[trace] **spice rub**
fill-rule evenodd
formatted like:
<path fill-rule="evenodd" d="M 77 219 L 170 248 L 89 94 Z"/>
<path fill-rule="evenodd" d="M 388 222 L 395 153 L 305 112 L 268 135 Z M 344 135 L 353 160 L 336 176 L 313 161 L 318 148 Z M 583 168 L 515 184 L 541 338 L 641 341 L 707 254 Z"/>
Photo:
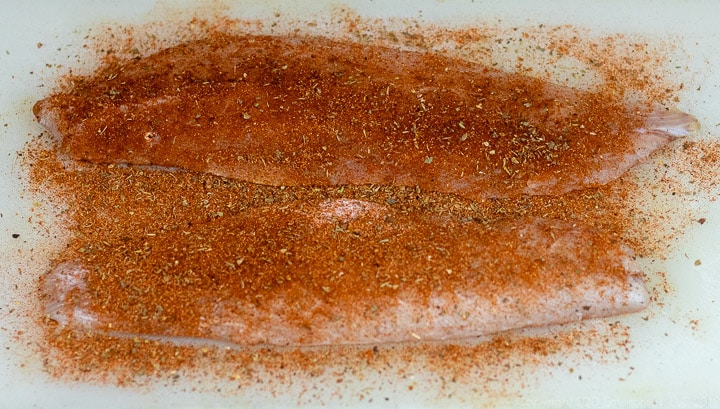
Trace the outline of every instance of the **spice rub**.
<path fill-rule="evenodd" d="M 648 302 L 640 271 L 634 264 L 632 252 L 610 235 L 577 223 L 534 217 L 523 217 L 486 224 L 454 216 L 420 212 L 403 213 L 373 202 L 343 198 L 318 201 L 299 201 L 265 206 L 151 236 L 111 244 L 108 252 L 88 253 L 58 265 L 42 282 L 47 316 L 68 327 L 120 336 L 161 339 L 171 342 L 228 343 L 239 345 L 276 345 L 289 346 L 367 344 L 467 338 L 517 328 L 555 324 L 642 310 Z"/>
<path fill-rule="evenodd" d="M 612 92 L 577 90 L 435 54 L 384 48 L 312 37 L 235 36 L 217 33 L 204 39 L 188 42 L 146 57 L 109 64 L 93 76 L 73 78 L 72 87 L 38 102 L 33 109 L 42 124 L 62 139 L 62 152 L 77 160 L 180 168 L 275 186 L 371 184 L 398 185 L 460 195 L 474 200 L 528 195 L 555 195 L 609 182 L 674 138 L 694 133 L 699 125 L 693 117 L 674 110 L 630 104 Z"/>
<path fill-rule="evenodd" d="M 58 153 L 86 165 L 59 170 L 70 204 L 86 208 L 74 215 L 79 237 L 41 282 L 47 316 L 67 331 L 185 343 L 231 346 L 297 346 L 377 344 L 424 340 L 453 340 L 531 326 L 541 326 L 639 311 L 649 300 L 632 252 L 623 243 L 622 208 L 603 206 L 623 199 L 604 200 L 606 194 L 626 192 L 610 183 L 670 140 L 696 133 L 699 123 L 690 115 L 650 104 L 632 103 L 614 87 L 595 91 L 578 90 L 440 55 L 306 37 L 235 36 L 217 33 L 143 57 L 109 63 L 90 77 L 72 77 L 67 88 L 35 104 L 34 115 L 59 141 Z M 353 194 L 363 189 L 387 191 L 384 198 Z M 96 232 L 106 214 L 113 220 L 107 234 Z M 216 192 L 207 186 L 230 184 L 239 190 Z M 130 196 L 149 199 L 127 208 Z M 444 206 L 424 206 L 437 198 Z M 190 198 L 205 189 L 207 196 Z"/>

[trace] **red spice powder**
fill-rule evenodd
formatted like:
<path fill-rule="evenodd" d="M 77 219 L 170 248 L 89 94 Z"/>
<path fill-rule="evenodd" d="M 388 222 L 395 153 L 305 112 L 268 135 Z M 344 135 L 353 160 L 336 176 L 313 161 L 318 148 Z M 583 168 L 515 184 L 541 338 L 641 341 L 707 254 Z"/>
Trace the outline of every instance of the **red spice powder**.
<path fill-rule="evenodd" d="M 556 196 L 531 196 L 473 201 L 455 196 L 408 187 L 367 185 L 334 187 L 304 187 L 264 186 L 201 173 L 174 172 L 92 163 L 63 163 L 57 158 L 58 148 L 29 147 L 30 172 L 34 187 L 39 190 L 49 189 L 68 210 L 68 225 L 72 230 L 72 238 L 59 259 L 81 259 L 95 264 L 109 261 L 118 262 L 118 249 L 129 243 L 139 244 L 158 236 L 169 237 L 190 225 L 217 221 L 250 208 L 280 205 L 297 201 L 318 201 L 329 198 L 361 199 L 386 205 L 404 214 L 423 213 L 468 218 L 486 222 L 529 216 L 549 217 L 572 222 L 576 220 L 602 230 L 642 251 L 642 240 L 627 234 L 634 219 L 627 212 L 627 200 L 638 186 L 625 180 Z M 556 352 L 577 347 L 578 343 L 591 342 L 589 334 L 566 333 L 553 337 L 515 338 L 511 335 L 501 336 L 487 343 L 446 345 L 384 346 L 380 348 L 340 348 L 324 350 L 267 350 L 229 351 L 207 347 L 176 346 L 148 340 L 115 338 L 111 336 L 60 329 L 54 322 L 45 322 L 49 351 L 48 371 L 56 376 L 134 384 L 144 376 L 174 376 L 178 373 L 204 372 L 213 366 L 223 367 L 212 375 L 250 385 L 259 379 L 255 371 L 271 371 L 280 385 L 285 374 L 298 372 L 316 376 L 345 362 L 350 368 L 362 362 L 370 368 L 390 367 L 412 357 L 423 356 L 429 368 L 449 375 L 453 380 L 461 379 L 477 367 L 479 358 L 500 367 L 512 356 L 530 357 L 551 355 Z M 97 281 L 92 289 L 111 301 L 107 306 L 119 308 L 128 301 L 128 293 Z M 617 104 L 591 104 L 584 108 L 592 112 L 592 122 L 600 127 L 618 114 Z M 471 31 L 455 31 L 455 40 L 471 42 L 478 34 Z M 617 329 L 616 344 L 627 348 L 627 333 Z M 125 279 L 122 269 L 117 268 L 110 279 L 117 284 Z M 141 295 L 151 304 L 163 295 L 148 291 Z M 99 75 L 112 75 L 117 64 L 100 70 Z M 219 35 L 205 40 L 207 46 L 226 37 Z M 135 249 L 127 249 L 127 256 L 143 258 Z M 109 84 L 107 89 L 97 91 L 106 95 L 113 88 Z M 438 37 L 447 38 L 448 32 L 439 30 Z M 141 94 L 144 84 L 137 84 L 136 91 Z M 119 94 L 115 98 L 133 98 L 127 94 Z M 193 297 L 193 291 L 176 297 Z M 612 94 L 601 94 L 598 98 L 612 98 Z M 588 146 L 582 149 L 591 151 L 599 147 Z M 612 151 L 612 144 L 601 148 Z M 170 249 L 174 243 L 162 243 Z M 396 348 L 402 352 L 387 353 Z"/>

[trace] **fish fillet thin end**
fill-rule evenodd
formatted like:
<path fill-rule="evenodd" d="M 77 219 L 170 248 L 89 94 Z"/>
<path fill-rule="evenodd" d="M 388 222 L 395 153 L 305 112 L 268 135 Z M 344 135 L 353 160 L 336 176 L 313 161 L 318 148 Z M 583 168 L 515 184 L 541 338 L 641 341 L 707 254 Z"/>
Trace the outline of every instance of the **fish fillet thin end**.
<path fill-rule="evenodd" d="M 673 108 L 656 107 L 647 116 L 642 127 L 635 129 L 632 140 L 634 147 L 625 153 L 613 153 L 603 155 L 604 162 L 613 164 L 613 166 L 599 166 L 584 178 L 573 181 L 563 180 L 543 174 L 528 180 L 524 193 L 531 195 L 543 194 L 557 185 L 557 193 L 564 193 L 589 186 L 604 185 L 620 177 L 630 169 L 638 164 L 643 162 L 654 152 L 676 139 L 695 136 L 699 133 L 701 127 L 699 121 L 693 116 Z M 600 134 L 595 137 L 602 137 Z"/>

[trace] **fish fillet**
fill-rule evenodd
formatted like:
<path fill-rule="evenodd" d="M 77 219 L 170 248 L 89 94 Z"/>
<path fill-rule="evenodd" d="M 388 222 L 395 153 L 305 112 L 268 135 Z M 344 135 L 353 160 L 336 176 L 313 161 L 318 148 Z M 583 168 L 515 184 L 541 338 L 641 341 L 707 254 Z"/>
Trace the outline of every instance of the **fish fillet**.
<path fill-rule="evenodd" d="M 428 191 L 458 194 L 471 199 L 525 195 L 554 195 L 611 181 L 673 139 L 697 132 L 698 122 L 691 116 L 675 110 L 627 105 L 616 97 L 564 87 L 524 76 L 505 73 L 480 65 L 439 55 L 305 37 L 227 36 L 189 42 L 145 57 L 109 65 L 93 77 L 74 78 L 72 89 L 49 96 L 33 107 L 39 122 L 62 139 L 62 151 L 76 160 L 182 168 L 274 186 L 370 184 L 417 186 Z"/>
<path fill-rule="evenodd" d="M 179 230 L 119 243 L 102 255 L 87 254 L 61 263 L 42 280 L 46 315 L 66 327 L 132 337 L 241 346 L 297 346 L 366 344 L 459 339 L 525 327 L 550 325 L 638 311 L 648 304 L 648 296 L 631 252 L 613 237 L 575 222 L 526 217 L 489 224 L 419 211 L 404 213 L 376 203 L 347 199 L 337 199 L 315 202 L 301 201 L 252 209 Z"/>

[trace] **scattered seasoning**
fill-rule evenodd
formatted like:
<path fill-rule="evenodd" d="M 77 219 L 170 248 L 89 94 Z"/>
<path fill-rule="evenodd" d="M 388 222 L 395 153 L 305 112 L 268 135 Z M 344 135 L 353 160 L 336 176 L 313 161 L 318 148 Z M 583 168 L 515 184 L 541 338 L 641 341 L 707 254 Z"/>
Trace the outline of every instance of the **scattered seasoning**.
<path fill-rule="evenodd" d="M 423 192 L 396 186 L 345 186 L 341 189 L 308 187 L 272 187 L 190 172 L 168 172 L 130 167 L 84 164 L 79 168 L 67 168 L 54 155 L 54 151 L 38 148 L 28 154 L 28 159 L 43 157 L 30 168 L 35 185 L 43 191 L 50 189 L 57 200 L 73 207 L 69 222 L 74 238 L 60 259 L 79 258 L 99 267 L 118 260 L 109 256 L 128 243 L 142 244 L 144 239 L 162 238 L 173 232 L 187 231 L 189 227 L 215 219 L 219 211 L 228 217 L 248 209 L 301 201 L 313 201 L 335 198 L 359 199 L 384 204 L 406 214 L 418 212 L 454 215 L 461 219 L 490 223 L 525 216 L 533 216 L 582 221 L 593 227 L 622 234 L 628 222 L 623 213 L 624 198 L 636 184 L 623 182 L 553 197 L 535 196 L 479 202 L 433 192 Z M 241 366 L 243 362 L 252 362 L 278 374 L 278 362 L 294 365 L 306 373 L 324 373 L 323 364 L 330 366 L 349 359 L 359 352 L 354 348 L 342 348 L 318 360 L 319 356 L 311 352 L 271 352 L 271 360 L 255 361 L 245 351 L 225 352 L 211 347 L 206 354 L 193 347 L 181 347 L 155 342 L 125 340 L 98 334 L 84 335 L 63 329 L 50 321 L 45 323 L 51 350 L 47 353 L 59 360 L 48 368 L 50 372 L 63 377 L 70 373 L 100 376 L 120 384 L 134 384 L 137 376 L 162 375 L 177 370 L 189 371 L 209 360 L 214 365 Z M 101 274 L 95 277 L 96 283 L 114 308 L 135 302 L 133 286 L 142 292 L 148 316 L 156 312 L 156 306 L 163 306 L 163 295 L 143 290 L 151 287 L 154 274 L 117 270 L 121 275 L 104 278 L 118 284 L 104 288 Z M 459 371 L 476 360 L 463 361 L 479 351 L 491 355 L 497 344 L 454 349 L 457 360 L 440 359 L 446 346 L 403 347 L 402 354 L 422 353 L 437 370 Z M 513 351 L 537 351 L 549 348 L 548 355 L 563 349 L 551 340 L 535 338 L 510 343 L 503 356 L 508 358 Z M 185 273 L 172 278 L 192 288 L 199 266 L 182 266 Z M 237 269 L 259 256 L 246 253 L 230 256 L 226 261 Z M 350 289 L 319 282 L 318 289 L 329 296 L 340 296 Z M 141 258 L 150 255 L 145 247 L 126 249 L 130 257 Z M 401 286 L 391 280 L 377 283 L 378 290 L 393 291 Z M 181 291 L 174 295 L 181 307 L 183 296 L 193 300 L 195 291 Z M 253 382 L 254 375 L 238 369 L 240 376 L 236 381 Z M 236 291 L 246 291 L 256 284 L 238 281 Z M 444 272 L 438 278 L 450 283 L 456 274 Z M 354 234 L 342 225 L 337 225 L 338 234 Z M 197 249 L 212 254 L 212 243 Z M 144 280 L 129 286 L 131 275 Z M 385 359 L 395 359 L 400 350 L 391 352 Z M 177 259 L 169 263 L 180 266 L 185 260 Z M 148 361 L 129 357 L 158 357 Z M 173 309 L 167 305 L 162 307 L 163 313 Z M 421 281 L 414 285 L 433 284 Z"/>
<path fill-rule="evenodd" d="M 56 159 L 57 147 L 29 146 L 27 157 L 33 190 L 52 193 L 60 205 L 73 210 L 65 214 L 71 238 L 63 257 L 91 257 L 100 261 L 116 244 L 182 229 L 211 219 L 218 214 L 232 215 L 250 207 L 336 197 L 355 198 L 388 204 L 405 213 L 417 211 L 451 214 L 483 223 L 528 215 L 580 221 L 614 233 L 641 254 L 666 249 L 665 243 L 648 242 L 646 232 L 664 225 L 638 224 L 638 213 L 647 224 L 650 215 L 628 207 L 641 185 L 623 178 L 612 184 L 556 196 L 472 201 L 449 195 L 403 187 L 363 185 L 359 186 L 288 188 L 255 185 L 200 173 L 180 172 L 174 173 L 128 167 L 87 164 L 66 166 Z M 213 376 L 224 382 L 212 382 L 211 391 L 218 391 L 229 378 L 229 391 L 263 382 L 271 393 L 285 393 L 288 385 L 295 383 L 296 373 L 322 380 L 340 371 L 369 373 L 379 379 L 401 380 L 414 370 L 436 372 L 441 381 L 464 382 L 487 393 L 499 393 L 484 380 L 499 380 L 501 395 L 513 390 L 525 368 L 537 364 L 549 367 L 562 366 L 568 352 L 602 352 L 603 360 L 623 359 L 632 347 L 627 328 L 617 325 L 600 329 L 562 331 L 552 336 L 524 336 L 509 334 L 476 343 L 428 344 L 327 349 L 322 351 L 276 350 L 229 351 L 212 347 L 175 346 L 148 340 L 120 338 L 59 328 L 55 322 L 43 320 L 46 370 L 52 375 L 65 379 L 137 385 L 145 378 L 167 379 L 169 383 L 196 370 L 200 377 Z M 612 61 L 612 48 L 622 38 L 610 38 L 587 45 L 575 32 L 552 39 L 547 49 L 559 57 L 572 50 L 577 57 L 591 61 L 606 78 L 608 88 L 645 90 L 650 93 L 661 83 L 665 94 L 665 83 L 651 76 L 638 76 L 627 67 L 647 66 L 660 60 L 636 44 L 633 55 Z M 421 32 L 409 27 L 406 34 L 387 33 L 391 46 L 401 38 L 410 46 L 427 47 L 434 41 L 442 43 L 450 37 L 461 47 L 483 40 L 489 33 L 477 28 Z M 690 157 L 720 157 L 707 145 L 687 144 L 682 161 Z M 348 25 L 358 32 L 371 29 L 372 23 L 348 16 Z M 693 166 L 685 170 L 700 179 L 703 169 Z M 513 159 L 505 151 L 498 151 L 499 160 Z M 473 141 L 470 133 L 459 135 L 461 142 Z M 246 256 L 236 255 L 235 266 L 243 265 Z M 366 392 L 358 396 L 359 401 L 373 400 Z M 196 21 L 191 26 L 208 28 L 208 23 Z M 271 374 L 271 382 L 264 382 L 260 373 Z M 312 135 L 302 134 L 302 143 L 312 140 Z M 479 110 L 486 108 L 480 101 L 473 106 Z"/>

